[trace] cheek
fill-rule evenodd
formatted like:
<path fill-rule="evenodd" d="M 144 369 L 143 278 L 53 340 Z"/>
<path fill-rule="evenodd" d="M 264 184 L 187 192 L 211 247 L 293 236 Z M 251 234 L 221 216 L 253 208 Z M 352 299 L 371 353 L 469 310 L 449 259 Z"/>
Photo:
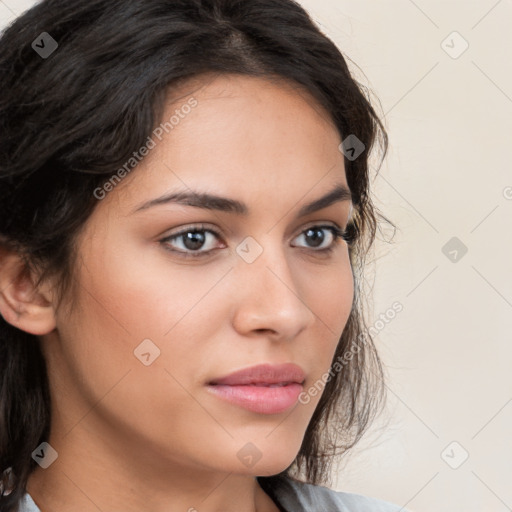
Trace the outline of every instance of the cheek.
<path fill-rule="evenodd" d="M 327 312 L 328 324 L 335 332 L 340 334 L 345 325 L 353 305 L 354 287 L 354 283 L 352 271 L 350 265 L 344 265 L 340 271 L 334 272 L 331 278 L 324 283 L 323 292 L 321 295 L 323 298 L 323 310 Z"/>
<path fill-rule="evenodd" d="M 80 272 L 80 294 L 72 322 L 63 318 L 63 324 L 67 326 L 66 338 L 72 341 L 73 359 L 90 375 L 98 374 L 108 380 L 127 369 L 139 371 L 145 367 L 137 357 L 150 351 L 151 368 L 167 369 L 190 377 L 190 371 L 186 372 L 192 360 L 202 357 L 202 346 L 212 335 L 212 325 L 223 318 L 226 323 L 225 300 L 220 300 L 217 286 L 227 274 L 231 265 L 202 266 L 180 265 L 172 262 L 162 254 L 150 251 L 145 252 L 123 247 L 118 242 L 116 251 L 105 246 L 101 257 L 88 257 L 87 264 Z M 101 353 L 101 358 L 90 355 Z"/>
<path fill-rule="evenodd" d="M 354 279 L 347 255 L 347 261 L 334 268 L 330 268 L 314 279 L 308 279 L 304 286 L 307 291 L 304 296 L 308 298 L 305 301 L 315 314 L 315 327 L 311 334 L 314 339 L 313 343 L 305 341 L 304 349 L 308 354 L 310 361 L 315 361 L 315 370 L 316 378 L 329 369 L 341 336 L 346 325 L 352 309 L 354 293 Z"/>
<path fill-rule="evenodd" d="M 343 254 L 336 265 L 332 265 L 315 273 L 314 277 L 305 275 L 303 283 L 304 297 L 317 318 L 317 323 L 332 335 L 339 338 L 348 319 L 353 305 L 354 287 L 354 280 L 348 254 Z"/>
<path fill-rule="evenodd" d="M 103 248 L 102 258 L 89 257 L 88 272 L 82 274 L 82 278 L 90 290 L 90 295 L 95 299 L 96 305 L 86 298 L 88 305 L 101 314 L 101 309 L 108 325 L 116 323 L 135 340 L 154 337 L 160 339 L 169 335 L 172 330 L 190 314 L 230 267 L 229 263 L 214 266 L 187 264 L 181 264 L 163 249 L 155 247 L 140 246 L 134 243 L 122 243 L 128 236 L 115 238 L 114 232 L 109 240 L 112 246 Z M 102 309 L 101 305 L 109 305 Z M 107 311 L 109 318 L 105 317 Z M 91 253 L 96 253 L 96 248 Z"/>
<path fill-rule="evenodd" d="M 201 276 L 177 268 L 172 275 L 156 265 L 146 266 L 142 260 L 137 265 L 124 254 L 124 258 L 102 259 L 100 263 L 87 262 L 87 271 L 81 271 L 78 300 L 71 315 L 61 314 L 59 332 L 62 350 L 59 364 L 66 368 L 65 380 L 75 397 L 76 408 L 69 411 L 69 422 L 71 426 L 91 409 L 105 420 L 149 437 L 164 438 L 177 429 L 186 430 L 192 423 L 198 427 L 204 423 L 204 410 L 192 399 L 188 390 L 195 391 L 197 368 L 207 368 L 212 361 L 207 359 L 201 348 L 211 335 L 212 318 L 222 317 L 213 308 L 220 307 L 214 293 L 207 293 L 225 272 L 221 268 Z"/>

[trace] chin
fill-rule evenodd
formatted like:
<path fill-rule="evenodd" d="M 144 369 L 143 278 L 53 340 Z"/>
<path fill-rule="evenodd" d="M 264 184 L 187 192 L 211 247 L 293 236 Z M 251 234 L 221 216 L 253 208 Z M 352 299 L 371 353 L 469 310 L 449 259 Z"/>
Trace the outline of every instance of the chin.
<path fill-rule="evenodd" d="M 255 466 L 251 468 L 251 473 L 255 476 L 270 476 L 278 474 L 287 469 L 295 460 L 297 452 L 285 453 L 280 456 L 273 454 L 266 458 L 262 457 Z"/>

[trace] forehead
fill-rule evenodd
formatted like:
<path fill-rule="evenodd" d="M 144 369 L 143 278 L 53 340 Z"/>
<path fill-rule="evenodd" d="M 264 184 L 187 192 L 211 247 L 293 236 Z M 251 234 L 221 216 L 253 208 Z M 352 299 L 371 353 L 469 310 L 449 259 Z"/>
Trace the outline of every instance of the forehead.
<path fill-rule="evenodd" d="M 160 123 L 151 134 L 152 147 L 136 167 L 116 188 L 113 194 L 119 194 L 127 208 L 153 195 L 176 187 L 198 189 L 235 196 L 247 202 L 271 194 L 278 198 L 284 195 L 297 199 L 315 186 L 318 192 L 331 188 L 332 183 L 346 183 L 343 155 L 339 149 L 340 136 L 329 115 L 303 88 L 281 80 L 277 81 L 241 75 L 209 76 L 180 85 L 169 94 Z"/>

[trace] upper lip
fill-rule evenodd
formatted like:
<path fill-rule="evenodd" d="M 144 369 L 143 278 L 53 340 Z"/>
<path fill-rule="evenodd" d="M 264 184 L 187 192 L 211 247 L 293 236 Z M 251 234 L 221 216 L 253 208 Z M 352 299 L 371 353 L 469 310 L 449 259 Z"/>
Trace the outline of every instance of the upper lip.
<path fill-rule="evenodd" d="M 261 364 L 240 370 L 223 377 L 211 380 L 208 384 L 237 385 L 260 384 L 298 383 L 302 384 L 305 379 L 305 374 L 301 367 L 292 363 L 287 363 L 283 364 Z"/>

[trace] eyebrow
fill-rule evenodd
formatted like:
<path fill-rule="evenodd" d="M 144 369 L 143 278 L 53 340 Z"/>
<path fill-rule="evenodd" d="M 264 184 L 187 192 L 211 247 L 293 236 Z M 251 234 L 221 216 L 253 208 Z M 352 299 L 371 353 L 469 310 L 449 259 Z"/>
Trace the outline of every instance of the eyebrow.
<path fill-rule="evenodd" d="M 172 203 L 195 207 L 210 210 L 214 210 L 247 216 L 249 213 L 249 209 L 246 204 L 234 199 L 218 196 L 207 193 L 193 192 L 180 192 L 170 193 L 160 197 L 145 202 L 136 208 L 132 213 L 148 209 L 155 206 Z M 321 197 L 303 206 L 299 211 L 297 216 L 302 217 L 341 201 L 353 201 L 352 194 L 350 190 L 343 184 L 339 184 L 333 189 Z"/>

